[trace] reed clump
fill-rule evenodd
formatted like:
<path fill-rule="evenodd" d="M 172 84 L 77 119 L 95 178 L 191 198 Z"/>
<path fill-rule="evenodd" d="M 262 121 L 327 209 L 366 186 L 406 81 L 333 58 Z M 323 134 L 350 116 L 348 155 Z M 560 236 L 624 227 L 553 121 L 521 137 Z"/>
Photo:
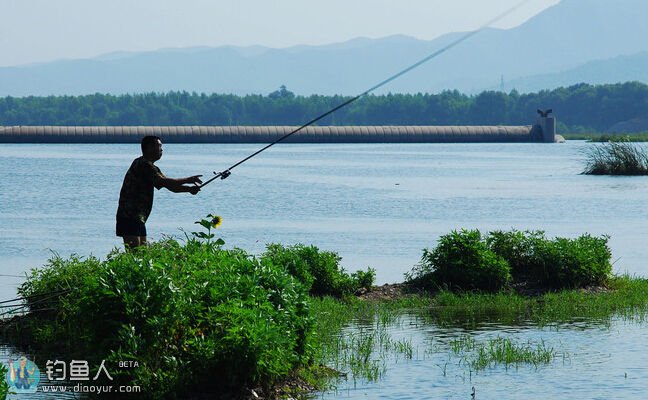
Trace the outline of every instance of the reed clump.
<path fill-rule="evenodd" d="M 392 335 L 392 329 L 399 324 L 405 304 L 397 301 L 387 302 L 363 301 L 351 298 L 341 300 L 329 297 L 313 298 L 312 305 L 316 334 L 314 360 L 319 363 L 326 364 L 339 371 L 341 375 L 354 382 L 361 381 L 376 381 L 382 377 L 386 369 L 386 360 L 393 358 L 408 360 L 414 358 L 414 349 L 411 339 L 404 338 L 398 339 Z"/>
<path fill-rule="evenodd" d="M 644 147 L 624 140 L 618 141 L 610 141 L 606 143 L 592 145 L 585 151 L 586 159 L 583 174 L 588 175 L 648 175 L 648 153 Z"/>
<path fill-rule="evenodd" d="M 536 344 L 529 341 L 525 343 L 519 343 L 515 342 L 509 338 L 503 337 L 490 338 L 484 341 L 478 341 L 473 337 L 469 335 L 464 335 L 450 342 L 450 347 L 453 352 L 462 356 L 465 363 L 474 371 L 479 371 L 491 367 L 502 365 L 507 369 L 511 365 L 527 364 L 537 367 L 543 364 L 549 364 L 556 357 L 556 351 L 552 348 L 547 347 L 543 340 Z"/>

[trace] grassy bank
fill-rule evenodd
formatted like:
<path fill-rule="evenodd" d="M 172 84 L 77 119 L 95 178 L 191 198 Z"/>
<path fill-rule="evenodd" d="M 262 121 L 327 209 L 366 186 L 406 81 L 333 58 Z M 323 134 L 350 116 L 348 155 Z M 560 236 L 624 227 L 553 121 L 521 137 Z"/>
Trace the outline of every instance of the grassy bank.
<path fill-rule="evenodd" d="M 614 316 L 627 319 L 643 319 L 648 313 L 648 280 L 624 276 L 610 279 L 605 288 L 566 290 L 551 292 L 538 296 L 523 296 L 513 292 L 503 292 L 491 294 L 468 293 L 460 294 L 444 291 L 433 297 L 431 307 L 434 311 L 429 313 L 430 319 L 440 325 L 475 325 L 485 322 L 495 320 L 505 324 L 512 325 L 531 322 L 540 326 L 557 323 L 568 323 L 580 320 L 594 320 L 605 321 Z"/>
<path fill-rule="evenodd" d="M 589 134 L 577 133 L 573 133 L 561 134 L 567 140 L 585 140 L 593 142 L 617 142 L 621 141 L 632 142 L 648 142 L 648 132 L 644 132 L 642 133 L 620 134 L 609 134 L 593 133 Z"/>

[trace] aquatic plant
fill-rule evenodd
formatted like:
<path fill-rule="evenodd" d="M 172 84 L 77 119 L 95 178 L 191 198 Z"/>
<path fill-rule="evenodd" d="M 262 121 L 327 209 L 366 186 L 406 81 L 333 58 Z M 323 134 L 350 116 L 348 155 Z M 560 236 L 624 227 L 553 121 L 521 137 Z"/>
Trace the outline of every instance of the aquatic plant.
<path fill-rule="evenodd" d="M 355 383 L 359 380 L 376 381 L 382 377 L 386 369 L 386 361 L 391 358 L 413 359 L 414 349 L 411 340 L 406 338 L 396 339 L 391 335 L 390 330 L 397 325 L 402 314 L 400 306 L 390 303 L 368 302 L 355 299 L 340 300 L 329 297 L 312 299 L 312 310 L 315 322 L 314 349 L 313 360 L 330 366 Z"/>
<path fill-rule="evenodd" d="M 608 289 L 590 292 L 579 289 L 566 289 L 532 297 L 524 296 L 509 292 L 491 293 L 455 293 L 448 291 L 441 291 L 432 297 L 414 298 L 409 301 L 413 305 L 418 302 L 429 311 L 421 315 L 430 323 L 447 327 L 459 327 L 469 329 L 494 323 L 510 325 L 533 323 L 539 326 L 588 320 L 592 323 L 607 323 L 613 317 L 629 320 L 645 320 L 648 315 L 648 280 L 624 276 L 610 278 L 607 283 Z"/>
<path fill-rule="evenodd" d="M 548 364 L 555 358 L 556 354 L 553 348 L 547 348 L 544 342 L 536 343 L 529 341 L 525 343 L 516 343 L 509 338 L 503 337 L 490 338 L 485 341 L 478 341 L 472 336 L 468 335 L 464 335 L 456 339 L 450 341 L 450 348 L 456 354 L 462 355 L 463 359 L 473 371 L 477 371 L 503 364 L 506 368 L 513 364 L 530 364 L 537 367 L 542 364 Z"/>
<path fill-rule="evenodd" d="M 590 175 L 648 175 L 648 154 L 645 148 L 626 141 L 611 141 L 606 143 L 591 145 L 585 152 L 586 159 L 583 174 Z"/>

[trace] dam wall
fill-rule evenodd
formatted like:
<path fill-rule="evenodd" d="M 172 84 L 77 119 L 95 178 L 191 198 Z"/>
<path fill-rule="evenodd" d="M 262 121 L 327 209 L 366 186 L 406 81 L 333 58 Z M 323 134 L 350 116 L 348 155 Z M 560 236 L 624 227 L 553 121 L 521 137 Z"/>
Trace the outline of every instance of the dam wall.
<path fill-rule="evenodd" d="M 270 143 L 298 128 L 294 126 L 0 126 L 0 143 L 139 143 L 144 135 L 157 135 L 166 143 Z M 487 143 L 524 142 L 554 142 L 555 130 L 547 129 L 551 125 L 540 121 L 534 125 L 524 126 L 309 126 L 287 138 L 285 143 Z"/>

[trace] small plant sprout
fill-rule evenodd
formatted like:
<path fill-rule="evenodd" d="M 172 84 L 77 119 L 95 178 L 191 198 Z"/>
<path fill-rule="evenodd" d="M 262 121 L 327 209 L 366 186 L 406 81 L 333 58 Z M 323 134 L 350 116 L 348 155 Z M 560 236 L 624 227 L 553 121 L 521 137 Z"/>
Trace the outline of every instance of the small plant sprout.
<path fill-rule="evenodd" d="M 206 232 L 191 232 L 195 238 L 203 239 L 207 241 L 207 243 L 211 243 L 211 240 L 216 236 L 211 230 L 218 228 L 222 223 L 222 217 L 217 215 L 212 214 L 208 214 L 207 216 L 199 221 L 195 221 L 195 224 L 198 224 L 205 228 Z M 219 245 L 223 245 L 224 241 L 220 238 L 215 241 L 215 244 Z"/>

